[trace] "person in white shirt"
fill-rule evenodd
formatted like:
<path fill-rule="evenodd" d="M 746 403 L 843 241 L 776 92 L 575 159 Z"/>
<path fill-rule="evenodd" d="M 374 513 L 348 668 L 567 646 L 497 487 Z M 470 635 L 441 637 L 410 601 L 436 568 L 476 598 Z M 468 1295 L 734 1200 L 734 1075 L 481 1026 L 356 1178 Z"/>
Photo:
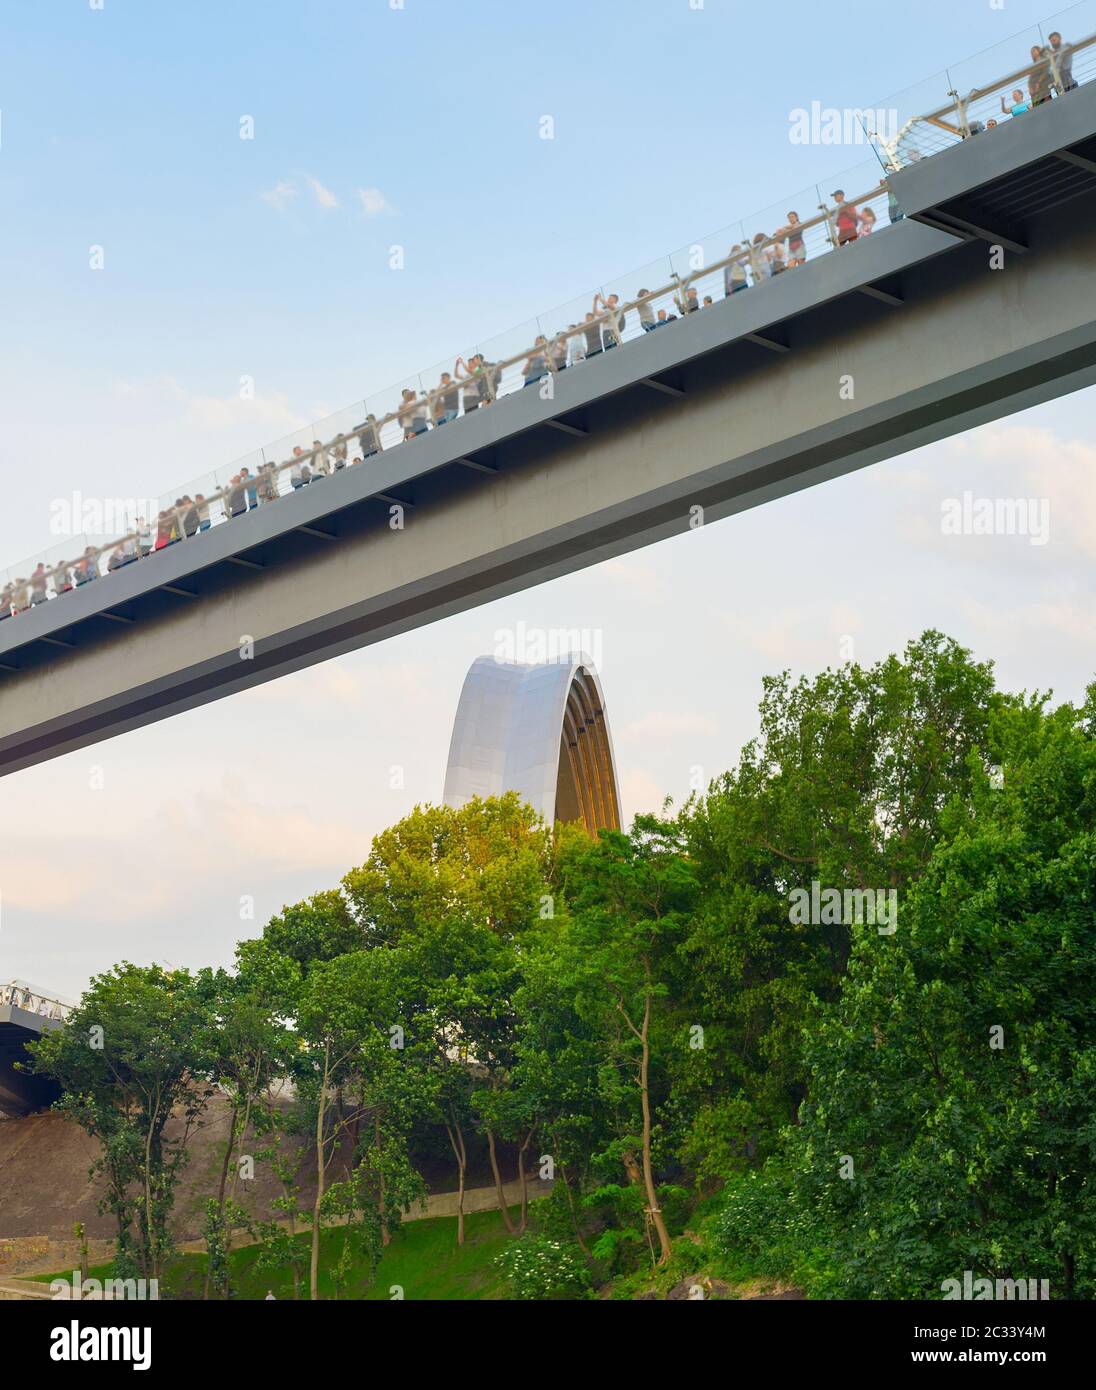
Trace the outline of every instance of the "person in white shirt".
<path fill-rule="evenodd" d="M 330 463 L 327 452 L 322 446 L 321 441 L 313 440 L 313 446 L 314 452 L 312 456 L 311 465 L 314 478 L 326 476 L 330 473 Z"/>

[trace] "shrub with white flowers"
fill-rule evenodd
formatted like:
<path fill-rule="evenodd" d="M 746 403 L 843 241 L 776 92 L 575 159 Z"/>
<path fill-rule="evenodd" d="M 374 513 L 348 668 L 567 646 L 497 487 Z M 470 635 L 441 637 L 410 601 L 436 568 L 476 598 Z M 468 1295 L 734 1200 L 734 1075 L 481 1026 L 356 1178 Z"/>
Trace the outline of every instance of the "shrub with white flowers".
<path fill-rule="evenodd" d="M 536 1234 L 513 1241 L 494 1261 L 509 1281 L 513 1297 L 523 1300 L 561 1300 L 586 1299 L 593 1296 L 589 1272 L 578 1248 Z"/>

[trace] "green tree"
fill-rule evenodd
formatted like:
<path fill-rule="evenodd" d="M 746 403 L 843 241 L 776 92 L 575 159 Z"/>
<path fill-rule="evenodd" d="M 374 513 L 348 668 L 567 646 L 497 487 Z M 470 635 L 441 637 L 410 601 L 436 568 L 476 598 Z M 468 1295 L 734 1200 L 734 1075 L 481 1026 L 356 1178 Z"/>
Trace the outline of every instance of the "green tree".
<path fill-rule="evenodd" d="M 938 1297 L 942 1282 L 971 1270 L 975 1278 L 1048 1278 L 1053 1293 L 1069 1298 L 1096 1295 L 1096 1194 L 1092 1180 L 1096 1140 L 1096 746 L 1085 712 L 1064 707 L 1048 715 L 1037 701 L 999 710 L 992 733 L 1004 773 L 999 787 L 971 759 L 971 802 L 956 801 L 945 815 L 943 834 L 892 938 L 858 928 L 849 979 L 840 1001 L 826 1011 L 808 1049 L 811 1094 L 800 1129 L 789 1137 L 801 1204 L 817 1212 L 833 1249 L 839 1293 L 875 1297 Z"/>
<path fill-rule="evenodd" d="M 219 970 L 212 978 L 213 1048 L 209 1075 L 227 1096 L 230 1108 L 216 1197 L 207 1204 L 206 1237 L 210 1253 L 202 1297 L 206 1298 L 220 1275 L 219 1293 L 227 1297 L 227 1273 L 233 1228 L 242 1211 L 236 1198 L 244 1143 L 251 1133 L 269 1134 L 275 1122 L 269 1093 L 273 1083 L 290 1071 L 296 1044 L 281 1015 L 284 1002 L 299 986 L 299 970 L 295 962 L 280 956 L 281 968 L 279 977 L 253 969 L 234 975 Z M 224 1253 L 220 1266 L 213 1258 L 214 1245 Z"/>
<path fill-rule="evenodd" d="M 324 1202 L 330 1166 L 341 1145 L 346 1141 L 351 1121 L 340 1103 L 343 1088 L 355 1084 L 367 1037 L 378 1029 L 378 1018 L 386 1015 L 386 999 L 371 966 L 372 952 L 358 952 L 313 964 L 302 987 L 295 1012 L 300 1044 L 296 1067 L 300 1098 L 311 1121 L 315 1171 L 310 1268 L 310 1298 L 317 1300 L 322 1217 L 332 1204 Z"/>
<path fill-rule="evenodd" d="M 531 1139 L 531 1128 L 518 1126 L 518 1105 L 505 1097 L 513 1064 L 516 1022 L 514 996 L 520 982 L 520 942 L 551 901 L 548 881 L 552 860 L 552 837 L 530 808 L 512 792 L 498 799 L 473 800 L 462 807 L 421 807 L 375 839 L 367 863 L 346 875 L 343 886 L 365 940 L 406 954 L 411 1029 L 433 1078 L 436 1113 L 447 1133 L 458 1173 L 458 1242 L 463 1243 L 468 1126 L 478 1114 L 487 1139 L 502 1220 L 512 1230 L 497 1158 L 496 1134 L 499 1121 L 513 1129 L 519 1145 L 519 1175 L 524 1175 L 523 1154 Z"/>
<path fill-rule="evenodd" d="M 145 1279 L 159 1279 L 173 1246 L 170 1223 L 177 1180 L 186 1158 L 188 1141 L 207 1104 L 211 1089 L 206 1082 L 215 1054 L 213 1031 L 213 988 L 209 971 L 194 977 L 185 971 L 164 971 L 159 966 L 139 967 L 125 962 L 94 978 L 63 1029 L 47 1034 L 29 1047 L 36 1072 L 54 1077 L 63 1092 L 55 1107 L 100 1141 L 102 1151 L 92 1169 L 106 1178 L 104 1205 L 116 1217 L 119 1272 L 125 1277 L 134 1270 Z M 174 1118 L 177 1130 L 169 1136 L 166 1126 Z"/>
<path fill-rule="evenodd" d="M 263 932 L 261 942 L 243 943 L 237 957 L 242 968 L 247 969 L 250 956 L 261 951 L 295 962 L 305 977 L 314 965 L 360 950 L 366 945 L 359 926 L 352 917 L 349 904 L 339 889 L 321 891 L 303 902 L 282 908 L 282 913 L 270 919 Z M 263 968 L 257 958 L 249 967 L 253 976 Z"/>
<path fill-rule="evenodd" d="M 621 1096 L 621 1077 L 629 1078 L 627 1092 L 633 1104 L 626 1132 L 619 1134 L 619 1155 L 629 1175 L 642 1183 L 646 1200 L 645 1217 L 658 1242 L 657 1263 L 666 1263 L 671 1253 L 670 1236 L 658 1198 L 653 1147 L 656 1069 L 663 1061 L 655 1047 L 660 1013 L 665 1009 L 674 958 L 695 900 L 695 875 L 682 850 L 678 826 L 652 817 L 637 817 L 631 833 L 603 832 L 600 841 L 570 863 L 565 876 L 571 916 L 558 944 L 565 978 L 580 1014 L 593 1024 L 603 1070 L 600 1084 L 617 1103 Z"/>
<path fill-rule="evenodd" d="M 973 772 L 988 760 L 991 720 L 1002 699 L 995 694 L 991 668 L 939 633 L 928 631 L 904 651 L 866 668 L 853 664 L 795 681 L 786 673 L 765 680 L 758 737 L 744 747 L 739 764 L 683 809 L 680 820 L 685 850 L 698 875 L 698 899 L 680 946 L 681 968 L 673 987 L 679 1039 L 696 1023 L 704 1028 L 703 1048 L 671 1048 L 673 1107 L 663 1118 L 678 1138 L 680 1156 L 708 1186 L 765 1158 L 775 1148 L 781 1127 L 794 1120 L 808 1090 L 801 1040 L 816 1003 L 838 997 L 853 938 L 847 921 L 791 921 L 792 892 L 823 888 L 895 892 L 900 920 L 906 891 L 923 869 L 941 833 L 941 817 L 950 799 L 970 802 Z"/>

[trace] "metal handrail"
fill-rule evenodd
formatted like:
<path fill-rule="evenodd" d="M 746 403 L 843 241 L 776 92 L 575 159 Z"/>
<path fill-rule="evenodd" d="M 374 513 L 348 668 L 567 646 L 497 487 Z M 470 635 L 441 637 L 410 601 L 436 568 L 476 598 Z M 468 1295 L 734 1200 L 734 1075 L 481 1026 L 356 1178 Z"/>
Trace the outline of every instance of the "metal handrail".
<path fill-rule="evenodd" d="M 0 1005 L 7 1004 L 33 1014 L 59 1021 L 64 1020 L 72 1011 L 75 1006 L 34 989 L 20 980 L 0 984 Z"/>
<path fill-rule="evenodd" d="M 958 110 L 961 103 L 965 104 L 993 94 L 1036 72 L 1043 60 L 1018 69 L 1002 78 L 984 87 L 972 89 L 966 96 L 923 116 L 919 118 L 926 121 L 938 121 L 949 113 Z M 1064 46 L 1065 50 L 1070 56 L 1096 45 L 1096 33 Z M 1048 46 L 1045 51 L 1046 59 L 1049 63 L 1056 81 L 1058 79 L 1057 64 L 1058 55 Z"/>

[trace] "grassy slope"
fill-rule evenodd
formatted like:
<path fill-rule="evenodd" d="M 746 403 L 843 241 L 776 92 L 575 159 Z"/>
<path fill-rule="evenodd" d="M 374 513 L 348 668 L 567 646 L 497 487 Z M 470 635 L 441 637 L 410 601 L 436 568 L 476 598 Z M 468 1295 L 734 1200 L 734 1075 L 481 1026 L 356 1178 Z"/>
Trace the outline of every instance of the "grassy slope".
<path fill-rule="evenodd" d="M 466 1215 L 466 1240 L 463 1248 L 456 1245 L 456 1217 L 429 1218 L 403 1224 L 382 1256 L 375 1279 L 367 1285 L 363 1269 L 352 1270 L 341 1299 L 377 1301 L 393 1299 L 392 1288 L 401 1287 L 404 1300 L 425 1301 L 491 1300 L 507 1297 L 504 1284 L 493 1262 L 509 1241 L 497 1211 Z M 705 1221 L 696 1222 L 697 1234 L 677 1238 L 669 1265 L 653 1273 L 647 1265 L 630 1274 L 617 1276 L 600 1290 L 601 1299 L 630 1300 L 654 1293 L 661 1299 L 682 1279 L 709 1276 L 731 1286 L 715 1297 L 744 1297 L 789 1286 L 783 1282 L 759 1275 L 751 1260 L 714 1252 L 707 1237 Z M 256 1271 L 260 1247 L 251 1245 L 231 1254 L 233 1296 L 244 1300 L 264 1299 L 269 1288 L 278 1299 L 292 1299 L 292 1274 L 288 1271 Z M 165 1296 L 182 1299 L 200 1299 L 205 1270 L 205 1255 L 185 1254 L 172 1264 L 165 1282 Z M 336 1292 L 327 1271 L 336 1263 L 342 1248 L 343 1232 L 337 1228 L 321 1233 L 320 1297 L 332 1299 Z M 307 1256 L 311 1234 L 306 1232 L 298 1238 L 304 1253 L 303 1296 L 307 1298 Z M 110 1275 L 109 1265 L 91 1269 L 91 1275 L 102 1280 Z M 34 1276 L 45 1283 L 57 1275 Z"/>
<path fill-rule="evenodd" d="M 445 1217 L 416 1220 L 401 1227 L 382 1256 L 375 1280 L 367 1285 L 362 1269 L 353 1270 L 340 1297 L 353 1300 L 390 1300 L 393 1286 L 402 1287 L 404 1300 L 483 1300 L 506 1297 L 501 1279 L 492 1262 L 509 1240 L 497 1211 L 467 1214 L 465 1246 L 456 1245 L 456 1217 Z M 263 1299 L 269 1289 L 280 1299 L 292 1299 L 292 1274 L 288 1271 L 255 1271 L 260 1247 L 250 1245 L 231 1254 L 232 1282 L 236 1298 Z M 185 1254 L 171 1265 L 166 1280 L 165 1296 L 177 1298 L 200 1298 L 205 1269 L 205 1255 Z M 326 1270 L 335 1264 L 342 1249 L 343 1231 L 334 1228 L 321 1234 L 320 1298 L 333 1298 L 335 1289 Z M 110 1276 L 109 1265 L 92 1268 L 90 1275 L 101 1280 Z M 299 1239 L 307 1255 L 311 1235 L 307 1231 Z M 34 1276 L 43 1283 L 62 1274 Z M 307 1297 L 307 1257 L 303 1292 Z"/>

